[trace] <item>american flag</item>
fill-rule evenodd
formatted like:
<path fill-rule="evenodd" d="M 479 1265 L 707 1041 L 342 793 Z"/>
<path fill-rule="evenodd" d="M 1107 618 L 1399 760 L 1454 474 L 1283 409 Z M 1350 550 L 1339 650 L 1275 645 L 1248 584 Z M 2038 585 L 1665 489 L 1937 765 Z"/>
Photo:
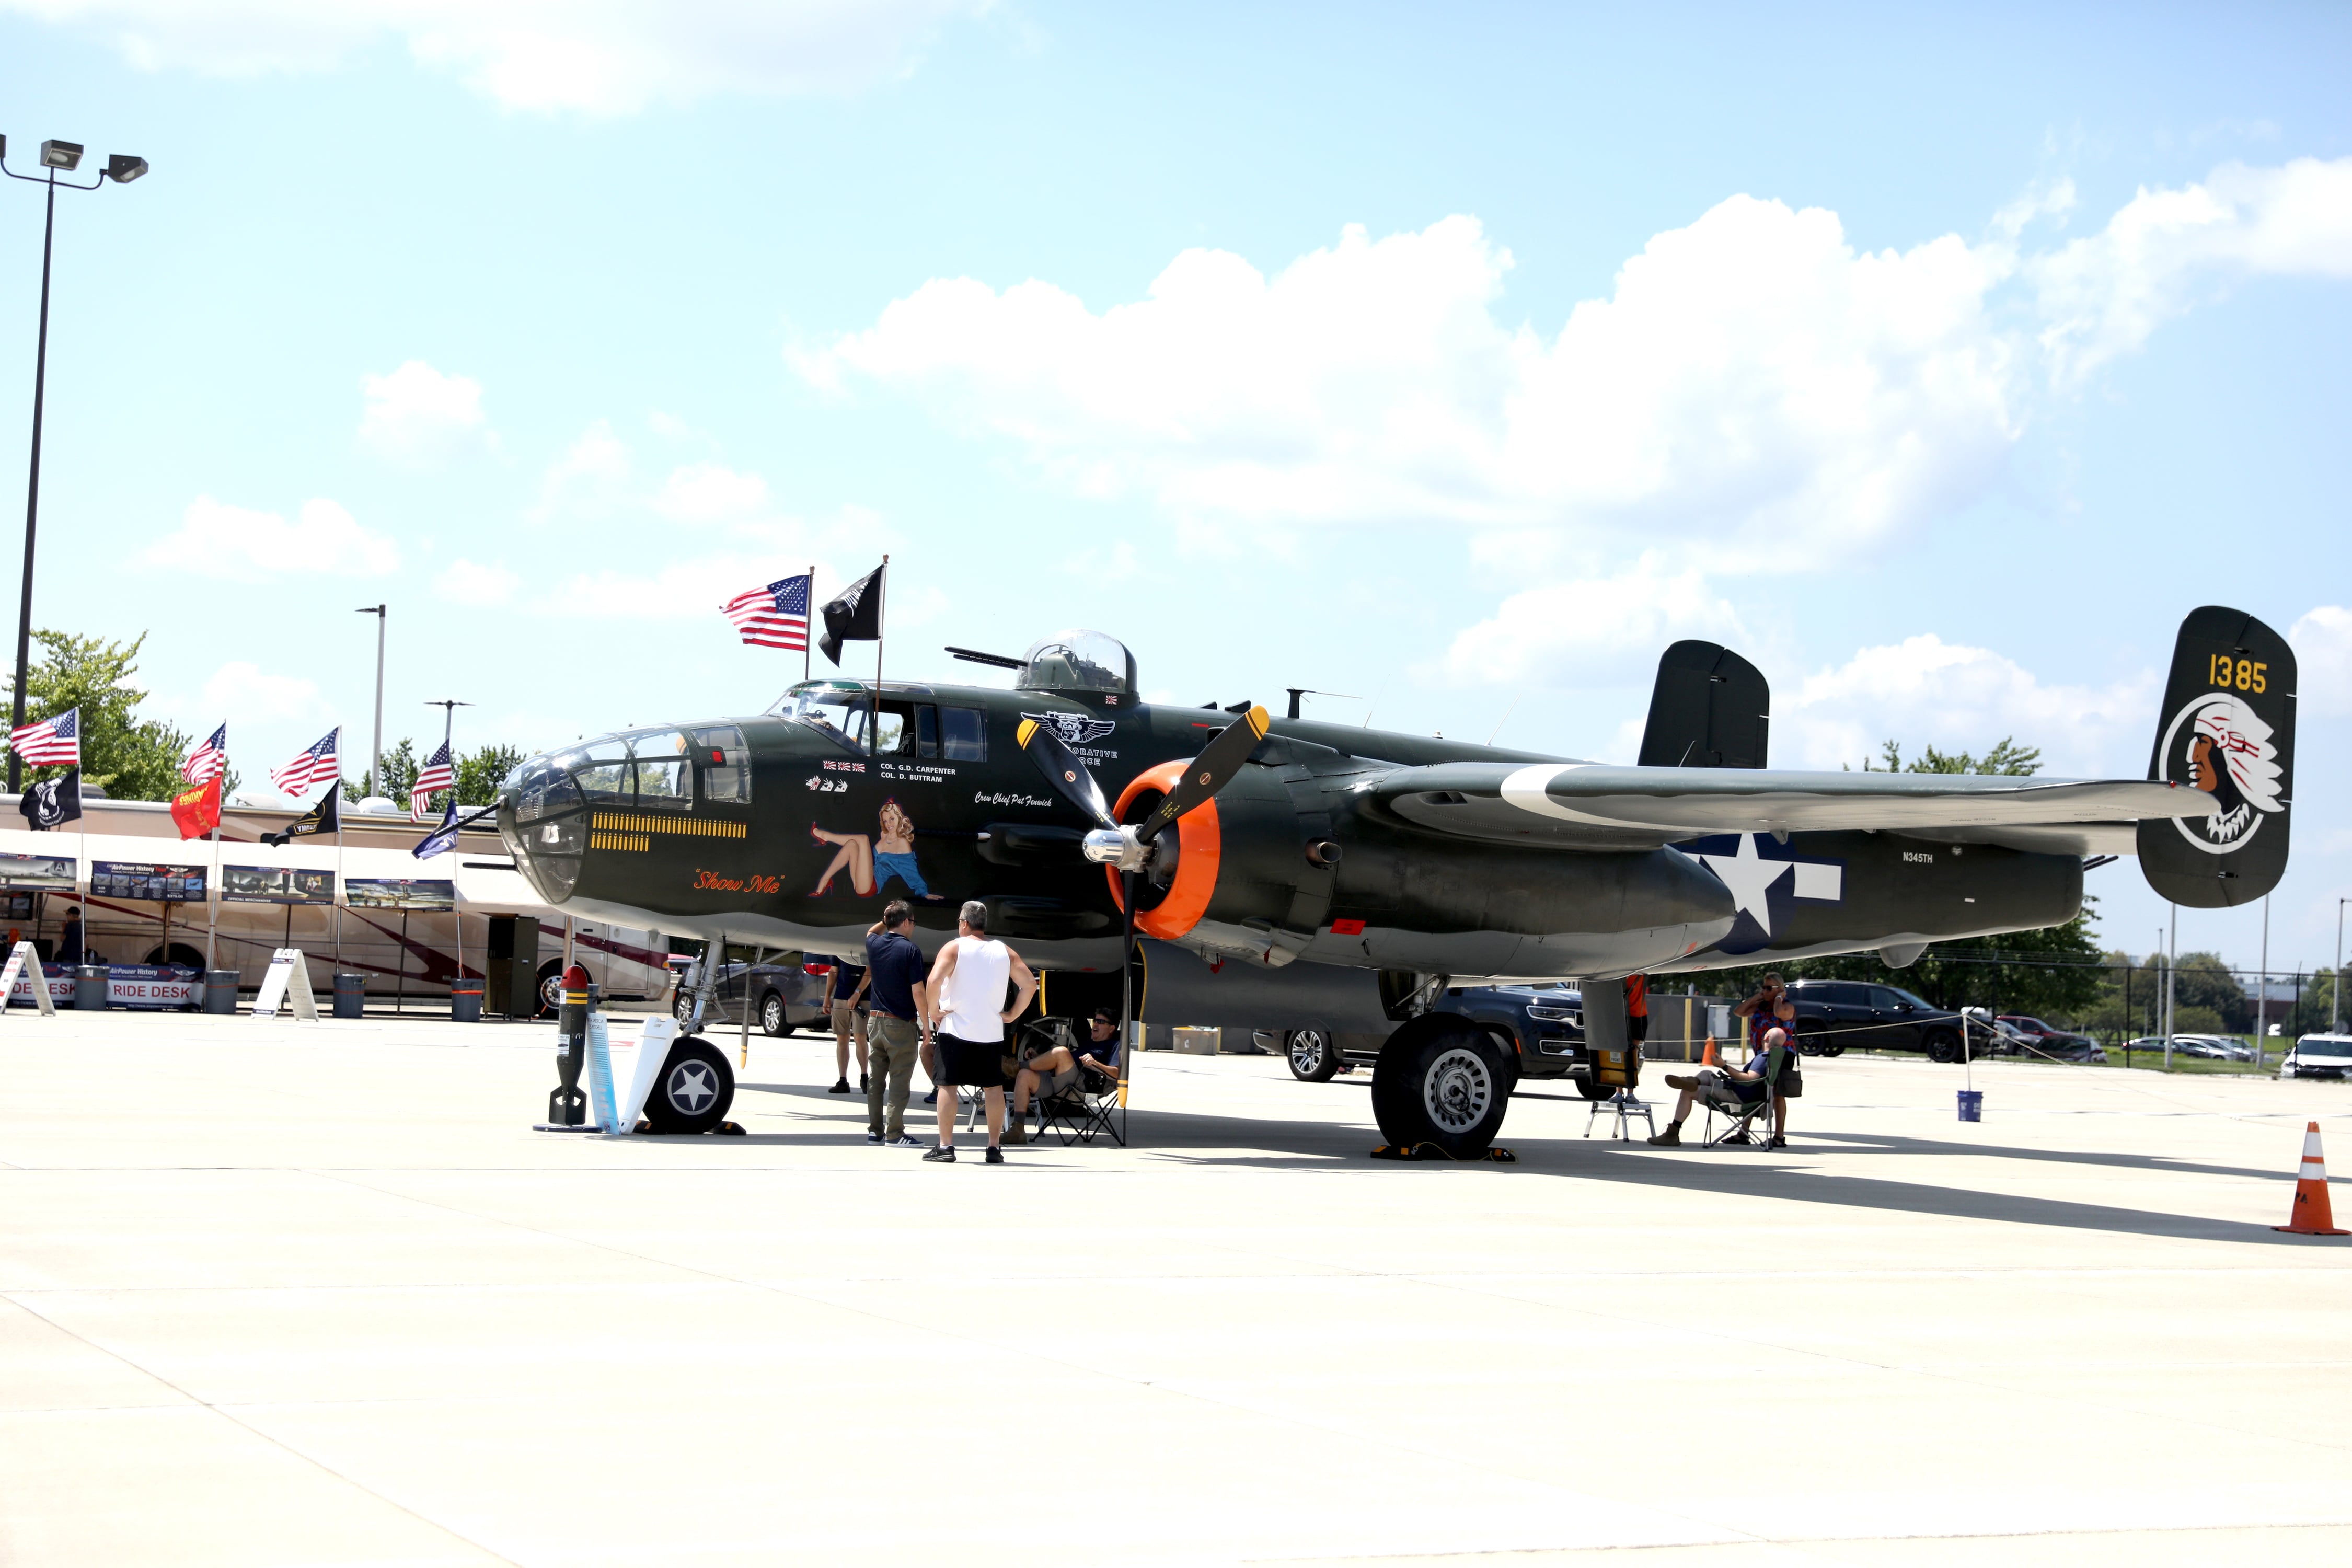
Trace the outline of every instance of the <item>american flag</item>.
<path fill-rule="evenodd" d="M 202 785 L 226 772 L 226 726 L 225 722 L 184 761 L 180 770 L 184 781 L 193 785 Z"/>
<path fill-rule="evenodd" d="M 79 765 L 78 707 L 62 714 L 11 731 L 10 744 L 26 765 Z"/>
<path fill-rule="evenodd" d="M 321 782 L 340 782 L 341 773 L 338 752 L 340 730 L 338 726 L 280 769 L 273 770 L 269 776 L 274 786 L 283 794 L 298 796 L 306 795 Z"/>
<path fill-rule="evenodd" d="M 449 744 L 445 741 L 433 753 L 417 775 L 412 786 L 412 794 L 421 793 L 427 794 L 454 786 L 455 773 Z"/>
<path fill-rule="evenodd" d="M 780 580 L 739 595 L 720 607 L 735 626 L 743 644 L 795 651 L 806 649 L 813 575 L 805 574 Z"/>

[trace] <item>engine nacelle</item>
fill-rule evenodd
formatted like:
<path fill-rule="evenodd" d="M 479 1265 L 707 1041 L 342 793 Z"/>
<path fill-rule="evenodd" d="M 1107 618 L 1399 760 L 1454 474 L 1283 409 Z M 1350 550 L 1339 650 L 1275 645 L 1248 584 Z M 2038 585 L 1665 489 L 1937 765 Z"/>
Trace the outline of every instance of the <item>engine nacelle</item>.
<path fill-rule="evenodd" d="M 1205 953 L 1280 965 L 1298 959 L 1463 975 L 1560 976 L 1633 973 L 1684 956 L 1719 939 L 1732 926 L 1734 905 L 1720 879 L 1678 851 L 1576 852 L 1463 839 L 1432 832 L 1372 807 L 1353 786 L 1363 775 L 1351 758 L 1344 770 L 1252 764 L 1161 837 L 1135 914 L 1140 932 Z M 1173 785 L 1184 764 L 1173 762 L 1139 774 L 1120 795 L 1114 814 L 1123 822 L 1139 821 Z M 1119 874 L 1107 868 L 1114 900 L 1121 896 Z"/>

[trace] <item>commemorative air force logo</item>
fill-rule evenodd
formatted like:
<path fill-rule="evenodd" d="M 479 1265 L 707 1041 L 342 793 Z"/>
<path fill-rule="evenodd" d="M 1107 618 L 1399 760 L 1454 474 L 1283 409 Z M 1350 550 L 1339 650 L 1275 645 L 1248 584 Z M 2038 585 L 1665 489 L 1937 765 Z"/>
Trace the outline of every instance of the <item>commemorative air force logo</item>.
<path fill-rule="evenodd" d="M 1073 746 L 1085 745 L 1111 733 L 1116 728 L 1116 721 L 1076 712 L 1055 711 L 1037 713 L 1024 712 L 1021 717 L 1046 727 L 1066 744 Z"/>
<path fill-rule="evenodd" d="M 2165 778 L 2215 796 L 2217 812 L 2207 818 L 2174 818 L 2176 827 L 2191 845 L 2210 854 L 2230 854 L 2253 839 L 2265 816 L 2281 812 L 2280 771 L 2272 729 L 2244 700 L 2232 694 L 2214 692 L 2195 697 L 2168 724 L 2161 747 Z"/>

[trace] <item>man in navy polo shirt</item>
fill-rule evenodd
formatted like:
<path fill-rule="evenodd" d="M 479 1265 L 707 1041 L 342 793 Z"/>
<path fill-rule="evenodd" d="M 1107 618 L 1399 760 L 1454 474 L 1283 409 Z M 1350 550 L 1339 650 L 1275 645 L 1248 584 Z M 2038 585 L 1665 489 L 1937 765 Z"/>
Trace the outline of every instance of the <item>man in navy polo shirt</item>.
<path fill-rule="evenodd" d="M 925 1002 L 928 964 L 911 935 L 910 908 L 905 900 L 893 900 L 866 936 L 868 1014 L 866 1043 L 870 1069 L 867 1090 L 868 1142 L 919 1148 L 920 1141 L 906 1134 L 903 1126 L 916 1059 L 928 1034 Z"/>

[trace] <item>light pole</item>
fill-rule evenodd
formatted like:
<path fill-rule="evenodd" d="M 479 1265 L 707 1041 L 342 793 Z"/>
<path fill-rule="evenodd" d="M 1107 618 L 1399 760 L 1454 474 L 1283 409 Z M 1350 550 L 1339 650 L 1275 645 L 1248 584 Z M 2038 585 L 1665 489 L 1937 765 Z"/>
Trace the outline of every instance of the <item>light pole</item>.
<path fill-rule="evenodd" d="M 47 185 L 42 274 L 19 625 L 16 657 L 12 729 L 25 724 L 45 390 L 47 332 L 50 289 L 55 194 L 58 173 L 77 170 L 85 151 L 80 144 L 51 140 L 41 143 L 40 159 L 46 175 L 20 174 L 5 168 L 5 137 L 0 135 L 0 174 Z M 149 164 L 142 158 L 114 153 L 100 179 L 85 185 L 64 181 L 67 189 L 93 190 L 108 180 L 125 185 L 148 172 Z M 21 760 L 12 747 L 8 758 L 8 790 L 19 794 L 22 787 Z"/>
<path fill-rule="evenodd" d="M 2346 905 L 2352 902 L 2352 899 L 2338 898 L 2338 937 L 2336 950 L 2335 973 L 2331 980 L 2331 1013 L 2330 1034 L 2342 1033 L 2341 1008 L 2343 987 L 2343 965 L 2344 912 Z"/>
<path fill-rule="evenodd" d="M 376 606 L 362 606 L 354 612 L 375 616 L 379 621 L 379 641 L 376 668 L 374 718 L 369 793 L 372 797 L 382 794 L 380 784 L 383 670 L 388 605 L 381 604 Z"/>

